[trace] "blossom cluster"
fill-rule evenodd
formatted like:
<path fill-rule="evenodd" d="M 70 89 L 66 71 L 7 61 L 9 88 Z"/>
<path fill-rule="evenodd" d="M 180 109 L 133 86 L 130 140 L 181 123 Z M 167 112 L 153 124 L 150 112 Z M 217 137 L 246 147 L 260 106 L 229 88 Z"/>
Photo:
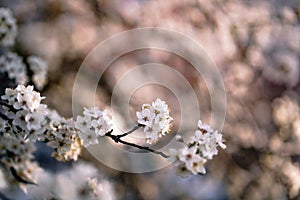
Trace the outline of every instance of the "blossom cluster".
<path fill-rule="evenodd" d="M 36 56 L 29 56 L 27 59 L 27 63 L 31 73 L 32 71 L 32 77 L 27 76 L 29 74 L 25 63 L 23 62 L 23 58 L 15 53 L 9 51 L 0 56 L 0 73 L 6 73 L 9 79 L 14 80 L 16 84 L 23 84 L 21 85 L 27 84 L 29 80 L 32 80 L 36 87 L 40 90 L 44 87 L 47 82 L 47 76 L 48 64 L 42 59 Z M 15 40 L 17 33 L 17 28 L 16 21 L 12 14 L 10 10 L 5 8 L 0 8 L 0 45 L 7 47 L 14 45 Z"/>
<path fill-rule="evenodd" d="M 0 119 L 1 123 L 6 123 L 5 130 L 0 132 L 1 137 L 0 138 L 0 162 L 5 173 L 4 173 L 6 181 L 11 184 L 17 184 L 21 187 L 25 189 L 26 184 L 32 184 L 36 181 L 38 174 L 40 170 L 37 163 L 33 161 L 33 152 L 35 151 L 35 147 L 33 143 L 29 142 L 29 140 L 20 140 L 14 136 L 14 128 L 7 123 L 1 117 Z"/>
<path fill-rule="evenodd" d="M 8 78 L 13 80 L 16 82 L 15 83 L 24 85 L 24 84 L 28 83 L 29 79 L 27 69 L 25 64 L 23 61 L 22 57 L 18 56 L 16 53 L 10 52 L 8 52 L 1 56 L 0 57 L 0 72 L 3 73 L 7 73 Z M 33 74 L 31 78 L 36 87 L 40 90 L 44 87 L 47 82 L 47 74 L 48 66 L 46 62 L 42 59 L 40 57 L 34 56 L 29 56 L 27 59 L 28 64 L 30 69 Z"/>
<path fill-rule="evenodd" d="M 72 118 L 67 119 L 59 115 L 56 111 L 49 109 L 46 105 L 40 102 L 44 99 L 39 92 L 34 91 L 33 86 L 18 85 L 16 88 L 6 88 L 5 94 L 1 96 L 0 123 L 0 163 L 4 170 L 9 171 L 4 175 L 8 175 L 7 180 L 23 184 L 33 183 L 36 176 L 34 172 L 39 168 L 35 162 L 33 162 L 34 143 L 38 141 L 45 143 L 53 149 L 52 156 L 61 161 L 77 160 L 82 150 L 82 144 L 86 146 L 97 143 L 98 137 L 103 135 L 112 129 L 111 117 L 107 110 L 100 111 L 96 106 L 89 109 L 85 108 L 82 116 L 78 116 L 75 123 Z M 11 174 L 14 176 L 9 176 Z"/>
<path fill-rule="evenodd" d="M 6 87 L 5 94 L 0 97 L 7 104 L 2 106 L 3 110 L 3 114 L 7 117 L 7 121 L 4 122 L 2 126 L 4 127 L 8 126 L 12 128 L 10 132 L 5 128 L 1 130 L 5 134 L 9 134 L 16 140 L 16 145 L 25 141 L 33 145 L 34 142 L 41 141 L 47 144 L 54 149 L 52 156 L 62 161 L 72 160 L 70 159 L 76 160 L 81 150 L 81 143 L 76 135 L 75 131 L 72 132 L 72 120 L 68 120 L 60 116 L 54 112 L 48 109 L 46 105 L 41 103 L 41 100 L 45 97 L 41 97 L 39 92 L 34 91 L 32 86 L 28 86 L 18 85 L 15 89 L 7 88 Z"/>
<path fill-rule="evenodd" d="M 9 119 L 7 120 L 0 117 L 0 159 L 1 167 L 4 172 L 6 182 L 13 184 L 18 184 L 21 188 L 26 189 L 26 184 L 32 184 L 36 181 L 38 174 L 40 170 L 37 163 L 33 161 L 33 152 L 35 151 L 35 147 L 33 143 L 29 139 L 25 139 L 21 138 L 23 132 L 17 127 L 9 123 Z"/>
<path fill-rule="evenodd" d="M 296 86 L 299 81 L 299 62 L 298 55 L 290 51 L 286 50 L 279 50 L 276 52 L 272 53 L 268 61 L 269 62 L 264 69 L 262 75 L 268 80 L 272 82 L 276 83 L 280 85 L 285 85 L 289 87 L 293 87 Z"/>
<path fill-rule="evenodd" d="M 44 98 L 30 86 L 19 85 L 14 89 L 6 87 L 5 94 L 1 96 L 1 109 L 0 132 L 1 136 L 0 143 L 0 162 L 5 166 L 4 170 L 10 169 L 16 174 L 12 177 L 6 179 L 10 180 L 17 177 L 23 183 L 32 183 L 36 176 L 31 167 L 37 165 L 32 161 L 34 148 L 34 142 L 39 141 L 45 143 L 53 149 L 52 156 L 61 161 L 77 160 L 82 150 L 82 146 L 87 147 L 98 143 L 98 139 L 104 136 L 108 136 L 114 139 L 117 135 L 106 134 L 112 132 L 112 118 L 108 110 L 101 110 L 97 107 L 85 108 L 82 116 L 77 116 L 76 120 L 64 118 L 55 111 L 48 108 L 47 105 L 40 103 Z M 222 134 L 199 121 L 198 126 L 192 141 L 184 147 L 178 150 L 170 149 L 170 155 L 181 175 L 184 176 L 191 174 L 205 173 L 204 164 L 215 155 L 219 154 L 216 147 L 227 148 L 223 143 Z M 169 132 L 172 120 L 169 111 L 168 105 L 163 101 L 158 99 L 151 104 L 144 104 L 141 112 L 137 112 L 139 126 L 143 124 L 148 142 L 152 142 L 156 141 L 162 136 Z M 87 189 L 92 189 L 95 185 L 93 180 L 83 187 Z M 124 142 L 118 138 L 117 142 Z M 126 142 L 123 144 L 132 144 Z M 135 147 L 140 147 L 136 144 Z M 149 129 L 152 129 L 150 133 Z"/>
<path fill-rule="evenodd" d="M 90 145 L 98 143 L 98 137 L 103 136 L 112 129 L 111 114 L 106 110 L 101 111 L 97 107 L 85 108 L 82 116 L 78 116 L 75 122 L 72 118 L 68 119 L 61 116 L 55 111 L 46 107 L 48 106 L 40 102 L 45 98 L 40 96 L 40 93 L 33 90 L 33 86 L 27 86 L 19 85 L 14 89 L 6 87 L 5 94 L 0 97 L 4 102 L 2 107 L 3 113 L 11 122 L 12 126 L 16 129 L 15 132 L 18 138 L 28 139 L 32 142 L 41 141 L 47 144 L 55 150 L 52 155 L 60 161 L 77 160 L 80 153 L 82 144 L 86 147 Z M 0 127 L 6 127 L 6 122 L 0 123 Z"/>
<path fill-rule="evenodd" d="M 61 199 L 84 200 L 100 200 L 104 199 L 109 200 L 115 199 L 115 192 L 112 184 L 98 170 L 95 166 L 85 162 L 79 161 L 73 165 L 69 170 L 64 170 L 55 174 L 46 171 L 42 172 L 38 178 L 37 183 L 39 187 L 33 186 L 28 188 L 28 194 L 31 199 Z"/>
<path fill-rule="evenodd" d="M 216 155 L 219 153 L 217 147 L 220 146 L 223 150 L 227 146 L 223 143 L 223 139 L 222 134 L 218 131 L 213 129 L 208 125 L 202 123 L 199 119 L 198 124 L 198 128 L 195 132 L 195 134 L 192 139 L 192 141 L 187 144 L 182 148 L 177 150 L 175 149 L 170 149 L 170 160 L 173 161 L 179 176 L 186 177 L 191 174 L 205 174 L 206 172 L 204 165 L 207 161 L 212 159 Z M 175 139 L 183 141 L 183 139 L 179 137 Z"/>
<path fill-rule="evenodd" d="M 140 112 L 136 112 L 136 115 L 138 119 L 138 123 L 141 125 L 144 125 L 144 131 L 146 135 L 146 141 L 151 144 L 152 143 L 156 142 L 161 137 L 165 135 L 170 132 L 173 119 L 170 115 L 169 107 L 168 106 L 165 101 L 160 100 L 162 99 L 157 99 L 151 104 L 144 104 L 142 105 L 142 109 Z"/>
<path fill-rule="evenodd" d="M 14 80 L 17 84 L 26 84 L 28 81 L 28 79 L 26 71 L 26 67 L 22 60 L 22 58 L 16 54 L 11 52 L 8 52 L 0 57 L 0 72 L 3 73 L 7 73 L 7 74 L 9 78 Z"/>
<path fill-rule="evenodd" d="M 39 57 L 35 56 L 29 56 L 27 59 L 30 69 L 33 73 L 32 78 L 32 80 L 37 88 L 40 90 L 44 87 L 47 82 L 47 75 L 48 65 L 44 60 Z"/>
<path fill-rule="evenodd" d="M 83 147 L 98 144 L 99 137 L 108 136 L 116 142 L 145 150 L 158 154 L 165 158 L 169 157 L 167 154 L 123 140 L 123 137 L 142 127 L 146 135 L 146 142 L 151 143 L 157 142 L 161 137 L 170 133 L 173 119 L 170 115 L 169 107 L 164 100 L 157 99 L 150 104 L 143 104 L 141 111 L 136 113 L 138 125 L 127 133 L 112 135 L 113 130 L 112 117 L 108 110 L 101 110 L 97 107 L 85 108 L 82 116 L 77 116 L 76 119 L 62 117 L 54 110 L 50 109 L 47 105 L 42 103 L 43 97 L 34 88 L 42 90 L 47 82 L 48 64 L 40 58 L 35 56 L 24 58 L 6 48 L 14 45 L 17 32 L 16 20 L 8 9 L 0 8 L 0 50 L 2 54 L 0 58 L 0 75 L 13 81 L 17 87 L 5 89 L 4 94 L 0 94 L 0 175 L 4 174 L 3 182 L 13 185 L 17 184 L 26 190 L 33 184 L 37 193 L 46 190 L 42 195 L 37 194 L 36 199 L 113 199 L 110 182 L 100 181 L 96 178 L 89 178 L 97 176 L 94 170 L 85 165 L 54 175 L 45 171 L 40 173 L 41 169 L 34 160 L 35 142 L 42 142 L 52 148 L 52 157 L 62 162 L 78 159 Z M 217 132 L 205 131 L 202 126 L 192 142 L 187 147 L 178 150 L 177 162 L 185 167 L 191 173 L 206 173 L 203 164 L 217 154 L 216 146 L 226 147 L 222 142 L 222 135 Z M 35 86 L 25 85 L 32 82 Z M 63 187 L 68 183 L 67 190 Z M 4 84 L 10 85 L 11 81 Z M 211 133 L 204 137 L 207 132 Z M 1 193 L 0 198 L 4 198 Z"/>
<path fill-rule="evenodd" d="M 94 144 L 98 144 L 98 140 L 99 136 L 103 136 L 107 133 L 112 130 L 112 118 L 108 110 L 102 110 L 104 111 L 98 110 L 100 109 L 96 107 L 92 107 L 90 108 L 84 108 L 83 116 L 77 116 L 77 118 L 75 122 L 75 128 L 80 131 L 79 132 L 79 136 L 82 141 L 84 146 L 87 147 Z"/>
<path fill-rule="evenodd" d="M 10 9 L 4 8 L 0 8 L 0 44 L 6 47 L 8 46 L 12 46 L 14 44 L 16 36 L 17 36 L 17 30 L 16 21 Z"/>
<path fill-rule="evenodd" d="M 78 134 L 74 127 L 74 123 L 72 119 L 67 119 L 61 116 L 55 111 L 48 109 L 48 114 L 46 117 L 47 122 L 46 126 L 46 130 L 44 134 L 38 139 L 45 143 L 49 146 L 54 150 L 52 154 L 53 157 L 60 161 L 64 161 L 77 160 L 81 152 L 82 148 L 82 142 L 78 136 Z"/>
<path fill-rule="evenodd" d="M 0 97 L 7 102 L 7 106 L 3 106 L 3 109 L 5 109 L 6 116 L 10 117 L 12 121 L 12 124 L 20 130 L 19 133 L 23 138 L 28 138 L 33 142 L 37 141 L 39 135 L 43 133 L 45 130 L 44 126 L 46 122 L 47 107 L 45 104 L 41 104 L 41 100 L 44 99 L 39 93 L 33 90 L 33 86 L 26 87 L 22 85 L 18 85 L 15 89 L 7 88 L 6 87 L 5 94 Z"/>

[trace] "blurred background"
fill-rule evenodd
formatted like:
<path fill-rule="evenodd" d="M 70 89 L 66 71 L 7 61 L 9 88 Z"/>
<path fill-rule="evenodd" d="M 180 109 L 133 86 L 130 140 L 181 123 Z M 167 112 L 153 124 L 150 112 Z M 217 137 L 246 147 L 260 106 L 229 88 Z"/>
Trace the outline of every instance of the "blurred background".
<path fill-rule="evenodd" d="M 49 106 L 56 109 L 64 116 L 72 117 L 72 88 L 77 71 L 84 59 L 96 45 L 117 33 L 139 27 L 162 27 L 181 32 L 200 43 L 217 66 L 222 75 L 227 95 L 227 111 L 223 132 L 226 141 L 227 149 L 219 154 L 214 160 L 209 162 L 207 167 L 208 173 L 204 176 L 192 176 L 186 179 L 179 178 L 170 167 L 155 172 L 140 174 L 126 173 L 111 169 L 95 160 L 87 151 L 83 153 L 83 159 L 94 164 L 106 177 L 114 187 L 116 199 L 270 199 L 300 199 L 300 81 L 300 0 L 256 0 L 252 1 L 240 0 L 174 0 L 170 1 L 158 0 L 15 0 L 0 0 L 0 6 L 11 8 L 18 22 L 19 34 L 15 51 L 24 56 L 34 54 L 42 57 L 49 62 L 49 82 L 42 94 L 47 97 L 45 101 Z M 124 73 L 138 65 L 153 62 L 164 64 L 172 67 L 182 74 L 192 86 L 198 98 L 201 109 L 201 119 L 207 123 L 210 116 L 210 97 L 205 83 L 186 61 L 176 55 L 156 50 L 142 50 L 128 53 L 114 63 L 105 72 L 97 89 L 96 104 L 101 107 L 109 106 L 112 92 L 116 83 Z M 150 102 L 157 97 L 164 99 L 171 106 L 174 119 L 174 133 L 178 125 L 181 111 L 177 101 L 168 89 L 154 85 L 149 85 L 136 91 L 129 102 L 134 120 L 134 110 L 138 110 L 142 103 Z M 40 152 L 36 157 L 40 160 L 41 166 L 45 165 Z M 90 93 L 89 88 L 82 88 L 83 95 Z M 66 166 L 58 165 L 57 170 Z M 143 73 L 139 78 L 143 79 Z"/>

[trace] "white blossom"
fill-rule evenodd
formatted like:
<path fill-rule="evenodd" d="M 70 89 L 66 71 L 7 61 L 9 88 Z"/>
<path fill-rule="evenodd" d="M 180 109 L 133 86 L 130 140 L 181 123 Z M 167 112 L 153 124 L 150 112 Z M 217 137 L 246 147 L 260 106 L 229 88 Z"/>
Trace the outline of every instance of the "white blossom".
<path fill-rule="evenodd" d="M 25 140 L 21 138 L 16 137 L 14 133 L 10 132 L 14 129 L 6 129 L 5 133 L 1 131 L 0 144 L 0 152 L 1 158 L 0 156 L 1 167 L 7 172 L 5 177 L 8 183 L 17 183 L 25 192 L 27 185 L 21 181 L 17 182 L 15 180 L 15 176 L 16 175 L 12 176 L 12 171 L 17 174 L 18 178 L 26 181 L 35 182 L 35 181 L 40 170 L 39 166 L 33 160 L 33 152 L 35 151 L 35 147 L 33 143 L 28 140 Z"/>
<path fill-rule="evenodd" d="M 148 126 L 151 126 L 153 122 L 153 121 L 155 118 L 155 113 L 154 113 L 149 109 L 145 108 L 147 109 L 143 109 L 141 112 L 137 112 L 136 114 L 138 118 L 138 123 L 141 124 Z"/>
<path fill-rule="evenodd" d="M 4 46 L 10 46 L 14 45 L 16 36 L 17 34 L 17 28 L 16 21 L 10 9 L 4 8 L 0 8 L 0 44 Z"/>
<path fill-rule="evenodd" d="M 5 94 L 1 96 L 2 99 L 8 101 L 7 104 L 13 107 L 13 109 L 6 107 L 5 115 L 9 112 L 13 113 L 13 115 L 9 115 L 12 117 L 12 124 L 20 128 L 24 134 L 24 137 L 27 138 L 27 137 L 33 141 L 37 140 L 39 136 L 45 132 L 46 117 L 48 113 L 47 111 L 47 107 L 45 104 L 41 104 L 41 100 L 44 99 L 39 93 L 33 90 L 33 86 L 28 86 L 26 87 L 22 85 L 19 85 L 14 89 L 7 88 L 5 91 Z"/>
<path fill-rule="evenodd" d="M 139 124 L 144 125 L 144 131 L 146 135 L 146 141 L 151 144 L 152 143 L 156 142 L 161 137 L 165 135 L 170 132 L 171 126 L 173 119 L 170 115 L 168 106 L 165 102 L 160 99 L 156 99 L 151 105 L 149 104 L 144 104 L 142 105 L 142 109 L 140 112 L 136 112 L 137 120 Z"/>
<path fill-rule="evenodd" d="M 28 192 L 29 196 L 33 199 L 61 199 L 84 200 L 100 200 L 104 199 L 107 200 L 111 200 L 116 199 L 113 184 L 104 177 L 93 165 L 87 163 L 79 162 L 73 165 L 69 170 L 64 170 L 54 174 L 45 171 L 39 176 L 37 181 L 38 187 L 34 186 L 30 187 Z"/>
<path fill-rule="evenodd" d="M 98 144 L 98 140 L 99 136 L 103 136 L 111 130 L 112 130 L 112 119 L 110 113 L 106 110 L 101 111 L 98 107 L 94 107 L 90 108 L 84 108 L 83 116 L 77 116 L 75 123 L 75 127 L 78 131 L 78 135 L 81 140 L 83 141 L 83 146 L 87 147 L 94 144 Z"/>
<path fill-rule="evenodd" d="M 29 65 L 30 69 L 33 73 L 32 80 L 37 88 L 40 89 L 42 89 L 45 85 L 47 81 L 47 75 L 48 65 L 44 60 L 39 57 L 35 56 L 31 56 L 27 58 L 27 61 Z"/>
<path fill-rule="evenodd" d="M 81 152 L 82 141 L 80 140 L 74 127 L 74 124 L 73 119 L 66 119 L 62 117 L 59 117 L 55 115 L 51 115 L 55 118 L 50 119 L 49 118 L 51 126 L 50 124 L 46 133 L 46 142 L 48 139 L 47 145 L 53 148 L 54 150 L 53 154 L 51 155 L 57 159 L 57 160 L 62 161 L 77 160 Z"/>
<path fill-rule="evenodd" d="M 263 72 L 263 76 L 270 81 L 281 85 L 285 85 L 289 87 L 293 87 L 296 86 L 299 81 L 300 76 L 299 75 L 299 56 L 293 52 L 292 51 L 284 50 L 278 50 L 278 51 L 272 54 L 270 59 L 268 65 L 265 66 Z"/>
<path fill-rule="evenodd" d="M 4 73 L 5 72 L 6 72 L 9 78 L 15 80 L 16 83 L 19 84 L 26 84 L 28 81 L 25 64 L 23 63 L 22 58 L 17 55 L 17 54 L 10 52 L 8 52 L 0 57 L 0 72 Z"/>
<path fill-rule="evenodd" d="M 213 158 L 213 156 L 217 155 L 218 151 L 217 147 L 219 146 L 223 149 L 227 148 L 223 140 L 222 134 L 218 131 L 213 129 L 208 125 L 202 123 L 199 119 L 198 124 L 198 128 L 195 132 L 195 134 L 192 138 L 191 142 L 187 144 L 183 143 L 186 145 L 178 150 L 170 149 L 170 159 L 174 164 L 180 176 L 186 177 L 190 174 L 205 174 L 206 170 L 204 166 L 207 161 L 208 160 Z"/>
<path fill-rule="evenodd" d="M 175 137 L 176 141 L 184 143 L 184 141 L 181 135 L 176 135 Z"/>
<path fill-rule="evenodd" d="M 7 100 L 10 105 L 14 105 L 12 104 L 16 101 L 16 97 L 17 91 L 11 88 L 6 88 L 5 90 L 5 94 L 1 96 L 2 101 L 3 100 Z"/>
<path fill-rule="evenodd" d="M 17 112 L 15 117 L 12 123 L 13 123 L 13 125 L 17 126 L 24 130 L 28 129 L 27 128 L 27 125 L 25 119 L 26 115 L 30 113 L 29 112 L 25 110 L 21 110 Z"/>

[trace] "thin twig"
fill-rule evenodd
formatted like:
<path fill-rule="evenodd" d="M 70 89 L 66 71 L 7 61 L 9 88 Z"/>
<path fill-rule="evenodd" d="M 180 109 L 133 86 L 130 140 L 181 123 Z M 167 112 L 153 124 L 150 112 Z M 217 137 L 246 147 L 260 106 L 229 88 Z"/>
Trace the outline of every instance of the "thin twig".
<path fill-rule="evenodd" d="M 148 151 L 156 154 L 161 156 L 165 158 L 169 158 L 170 156 L 162 152 L 152 149 L 148 147 L 141 146 L 134 143 L 129 142 L 122 140 L 119 136 L 121 135 L 112 135 L 113 130 L 112 130 L 109 132 L 104 136 L 110 137 L 113 141 L 114 139 L 114 142 L 123 144 L 125 145 L 134 147 L 140 149 Z M 124 135 L 123 133 L 122 135 Z"/>
<path fill-rule="evenodd" d="M 9 106 L 9 104 L 5 101 L 1 99 L 0 100 L 0 105 Z"/>
<path fill-rule="evenodd" d="M 11 173 L 16 180 L 22 183 L 28 184 L 37 185 L 37 184 L 31 181 L 23 179 L 23 178 L 18 175 L 16 169 L 12 167 L 10 167 L 10 169 Z"/>
<path fill-rule="evenodd" d="M 0 105 L 4 106 L 10 109 L 11 110 L 16 112 L 17 110 L 12 106 L 14 105 L 10 105 L 6 102 L 0 99 Z"/>
<path fill-rule="evenodd" d="M 139 124 L 134 127 L 129 131 L 123 134 L 119 135 L 116 135 L 120 138 L 121 138 L 128 135 L 132 133 L 141 127 L 143 127 L 143 125 Z"/>
<path fill-rule="evenodd" d="M 5 114 L 1 112 L 1 109 L 0 112 L 0 117 L 5 120 L 12 120 L 5 115 Z"/>

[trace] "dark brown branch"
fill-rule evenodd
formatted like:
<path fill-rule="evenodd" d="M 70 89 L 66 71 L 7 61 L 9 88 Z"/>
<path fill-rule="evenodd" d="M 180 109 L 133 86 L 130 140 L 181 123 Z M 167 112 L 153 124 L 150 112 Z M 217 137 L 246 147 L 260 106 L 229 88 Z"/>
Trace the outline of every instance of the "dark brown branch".
<path fill-rule="evenodd" d="M 132 133 L 141 127 L 145 126 L 141 124 L 138 124 L 138 125 L 134 127 L 129 131 L 123 134 L 119 135 L 116 135 L 120 138 L 121 138 L 128 135 Z"/>
<path fill-rule="evenodd" d="M 12 106 L 14 105 L 9 105 L 7 102 L 0 99 L 0 105 L 4 106 L 8 108 L 12 111 L 16 112 L 19 111 Z"/>
<path fill-rule="evenodd" d="M 0 105 L 3 105 L 9 107 L 12 105 L 10 105 L 5 101 L 1 99 L 0 100 Z"/>
<path fill-rule="evenodd" d="M 18 175 L 16 170 L 14 169 L 16 168 L 10 167 L 11 174 L 12 174 L 15 179 L 21 183 L 30 184 L 35 185 L 37 184 L 31 181 L 27 180 L 26 180 L 21 177 Z"/>
<path fill-rule="evenodd" d="M 113 130 L 112 130 L 105 135 L 105 136 L 110 137 L 114 142 L 123 144 L 125 145 L 134 147 L 139 149 L 148 151 L 156 154 L 161 156 L 165 158 L 169 158 L 169 155 L 166 154 L 162 152 L 152 149 L 148 147 L 141 146 L 134 143 L 129 142 L 122 140 L 119 136 L 121 135 L 112 135 Z M 124 135 L 123 133 L 122 135 Z"/>
<path fill-rule="evenodd" d="M 0 112 L 0 117 L 5 120 L 12 120 L 5 115 L 5 114 L 1 112 L 1 109 Z"/>

